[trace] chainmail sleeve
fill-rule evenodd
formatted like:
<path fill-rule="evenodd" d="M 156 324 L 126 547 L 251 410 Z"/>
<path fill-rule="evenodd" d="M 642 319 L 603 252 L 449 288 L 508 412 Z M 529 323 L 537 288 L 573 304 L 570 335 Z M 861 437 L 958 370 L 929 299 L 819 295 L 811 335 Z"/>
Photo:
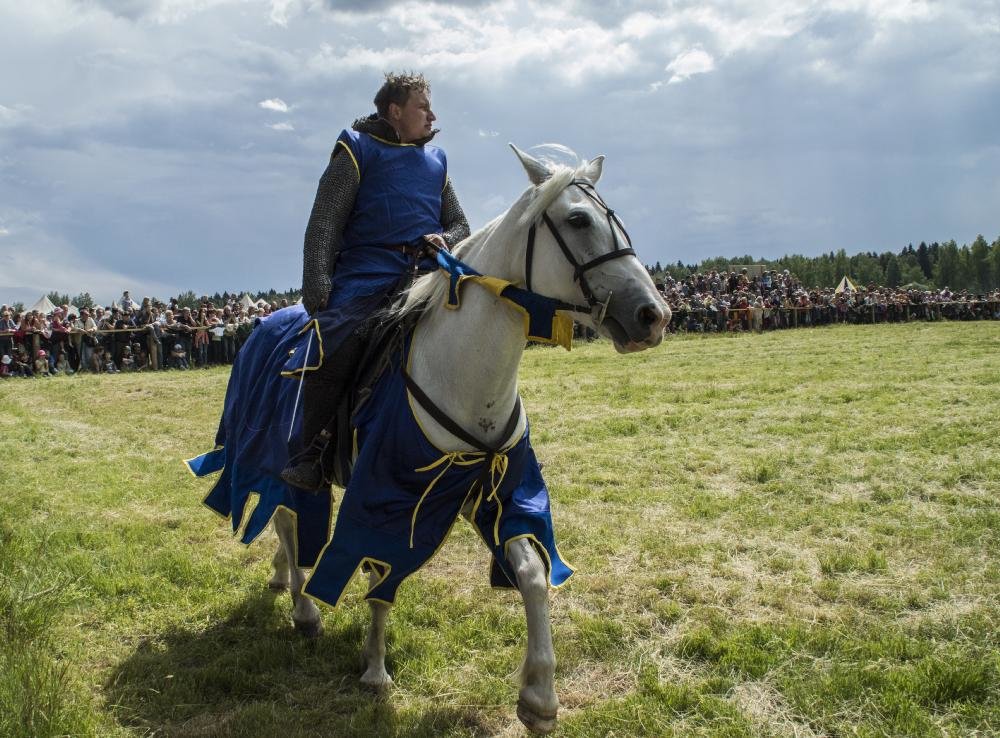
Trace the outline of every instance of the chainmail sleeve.
<path fill-rule="evenodd" d="M 303 257 L 303 304 L 309 313 L 313 313 L 325 306 L 331 286 L 330 277 L 336 256 L 342 244 L 342 236 L 355 201 L 359 185 L 359 174 L 350 156 L 337 156 L 339 145 L 333 152 L 329 165 L 320 179 L 314 203 L 305 234 Z"/>
<path fill-rule="evenodd" d="M 441 204 L 441 222 L 444 229 L 442 235 L 449 248 L 451 248 L 470 235 L 470 229 L 467 221 L 451 182 L 449 178 L 442 193 Z"/>

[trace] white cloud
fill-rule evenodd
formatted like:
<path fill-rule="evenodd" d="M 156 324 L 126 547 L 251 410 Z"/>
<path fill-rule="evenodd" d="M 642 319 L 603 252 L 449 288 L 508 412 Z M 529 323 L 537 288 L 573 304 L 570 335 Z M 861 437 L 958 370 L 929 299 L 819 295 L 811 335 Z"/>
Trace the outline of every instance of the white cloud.
<path fill-rule="evenodd" d="M 297 15 L 300 8 L 298 0 L 271 0 L 271 8 L 269 16 L 272 23 L 283 27 L 287 27 L 289 21 L 293 16 Z"/>
<path fill-rule="evenodd" d="M 294 131 L 295 129 L 293 125 L 284 121 L 279 123 L 273 124 L 268 127 L 276 131 Z"/>
<path fill-rule="evenodd" d="M 10 232 L 7 228 L 0 226 L 0 237 L 2 237 L 6 236 L 10 234 Z"/>
<path fill-rule="evenodd" d="M 13 125 L 25 119 L 32 110 L 32 106 L 23 104 L 15 104 L 11 107 L 0 104 L 0 126 Z"/>
<path fill-rule="evenodd" d="M 499 132 L 492 130 L 485 130 L 481 128 L 476 131 L 480 137 L 485 138 L 493 138 L 499 136 Z"/>
<path fill-rule="evenodd" d="M 264 109 L 284 113 L 288 113 L 290 109 L 288 105 L 284 101 L 279 98 L 271 98 L 259 102 L 258 106 Z"/>
<path fill-rule="evenodd" d="M 308 62 L 309 69 L 321 75 L 339 75 L 356 70 L 378 70 L 415 67 L 436 74 L 446 71 L 454 81 L 482 84 L 483 80 L 502 80 L 520 76 L 531 70 L 530 76 L 552 76 L 577 86 L 596 79 L 628 75 L 642 62 L 631 37 L 617 29 L 608 29 L 570 11 L 569 6 L 505 1 L 475 8 L 408 2 L 398 4 L 378 16 L 379 43 L 366 42 L 365 36 L 372 26 L 372 17 L 342 12 L 331 14 L 337 25 L 350 29 L 343 44 L 324 42 Z M 381 45 L 385 38 L 397 40 L 392 46 Z M 432 45 L 427 44 L 428 37 L 435 39 Z"/>
<path fill-rule="evenodd" d="M 671 63 L 666 66 L 666 71 L 673 73 L 667 84 L 673 84 L 685 81 L 692 76 L 713 71 L 715 67 L 715 62 L 712 56 L 700 48 L 692 48 L 678 55 Z"/>

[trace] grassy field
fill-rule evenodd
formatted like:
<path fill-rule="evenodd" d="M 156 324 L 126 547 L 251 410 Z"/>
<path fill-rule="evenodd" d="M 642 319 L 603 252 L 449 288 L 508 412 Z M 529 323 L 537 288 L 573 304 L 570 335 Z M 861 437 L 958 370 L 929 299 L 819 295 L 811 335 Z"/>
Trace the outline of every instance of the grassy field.
<path fill-rule="evenodd" d="M 578 572 L 552 599 L 562 736 L 1000 735 L 1000 323 L 845 327 L 738 336 L 674 338 L 655 351 L 620 358 L 607 343 L 528 351 L 520 377 L 538 454 L 545 463 L 561 550 Z M 289 599 L 266 590 L 273 538 L 245 549 L 199 501 L 209 485 L 190 476 L 179 461 L 211 447 L 228 373 L 215 371 L 3 382 L 0 396 L 0 736 L 474 736 L 522 734 L 513 709 L 525 625 L 518 597 L 487 588 L 487 555 L 464 523 L 426 571 L 405 583 L 389 625 L 389 667 L 398 685 L 388 700 L 376 701 L 358 687 L 358 654 L 368 615 L 358 585 L 341 609 L 324 611 L 326 635 L 312 643 L 297 638 L 289 625 Z"/>

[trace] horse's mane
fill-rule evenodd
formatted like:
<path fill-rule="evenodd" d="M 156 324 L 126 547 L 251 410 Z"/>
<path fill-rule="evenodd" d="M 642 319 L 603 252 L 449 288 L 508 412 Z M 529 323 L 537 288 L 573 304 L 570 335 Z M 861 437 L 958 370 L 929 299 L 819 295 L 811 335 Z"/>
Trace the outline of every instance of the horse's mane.
<path fill-rule="evenodd" d="M 544 158 L 551 171 L 551 176 L 539 185 L 528 188 L 511 208 L 499 215 L 482 228 L 473 233 L 453 249 L 454 255 L 462 261 L 467 261 L 482 250 L 493 234 L 504 221 L 513 216 L 517 216 L 516 227 L 526 227 L 541 219 L 542 214 L 573 180 L 583 175 L 587 162 L 580 160 L 566 148 L 558 146 L 545 146 L 563 155 L 569 154 L 577 159 L 573 167 Z M 390 318 L 401 318 L 412 312 L 443 304 L 448 286 L 448 280 L 440 269 L 420 277 L 404 292 L 401 299 L 389 312 Z"/>

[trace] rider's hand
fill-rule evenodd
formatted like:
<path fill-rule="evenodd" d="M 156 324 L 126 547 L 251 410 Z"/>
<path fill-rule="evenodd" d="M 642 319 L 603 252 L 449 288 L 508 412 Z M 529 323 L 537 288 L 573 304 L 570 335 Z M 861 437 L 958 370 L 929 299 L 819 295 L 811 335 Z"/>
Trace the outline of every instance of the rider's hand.
<path fill-rule="evenodd" d="M 443 251 L 449 251 L 449 247 L 441 234 L 437 233 L 423 235 L 423 239 L 433 244 Z"/>

